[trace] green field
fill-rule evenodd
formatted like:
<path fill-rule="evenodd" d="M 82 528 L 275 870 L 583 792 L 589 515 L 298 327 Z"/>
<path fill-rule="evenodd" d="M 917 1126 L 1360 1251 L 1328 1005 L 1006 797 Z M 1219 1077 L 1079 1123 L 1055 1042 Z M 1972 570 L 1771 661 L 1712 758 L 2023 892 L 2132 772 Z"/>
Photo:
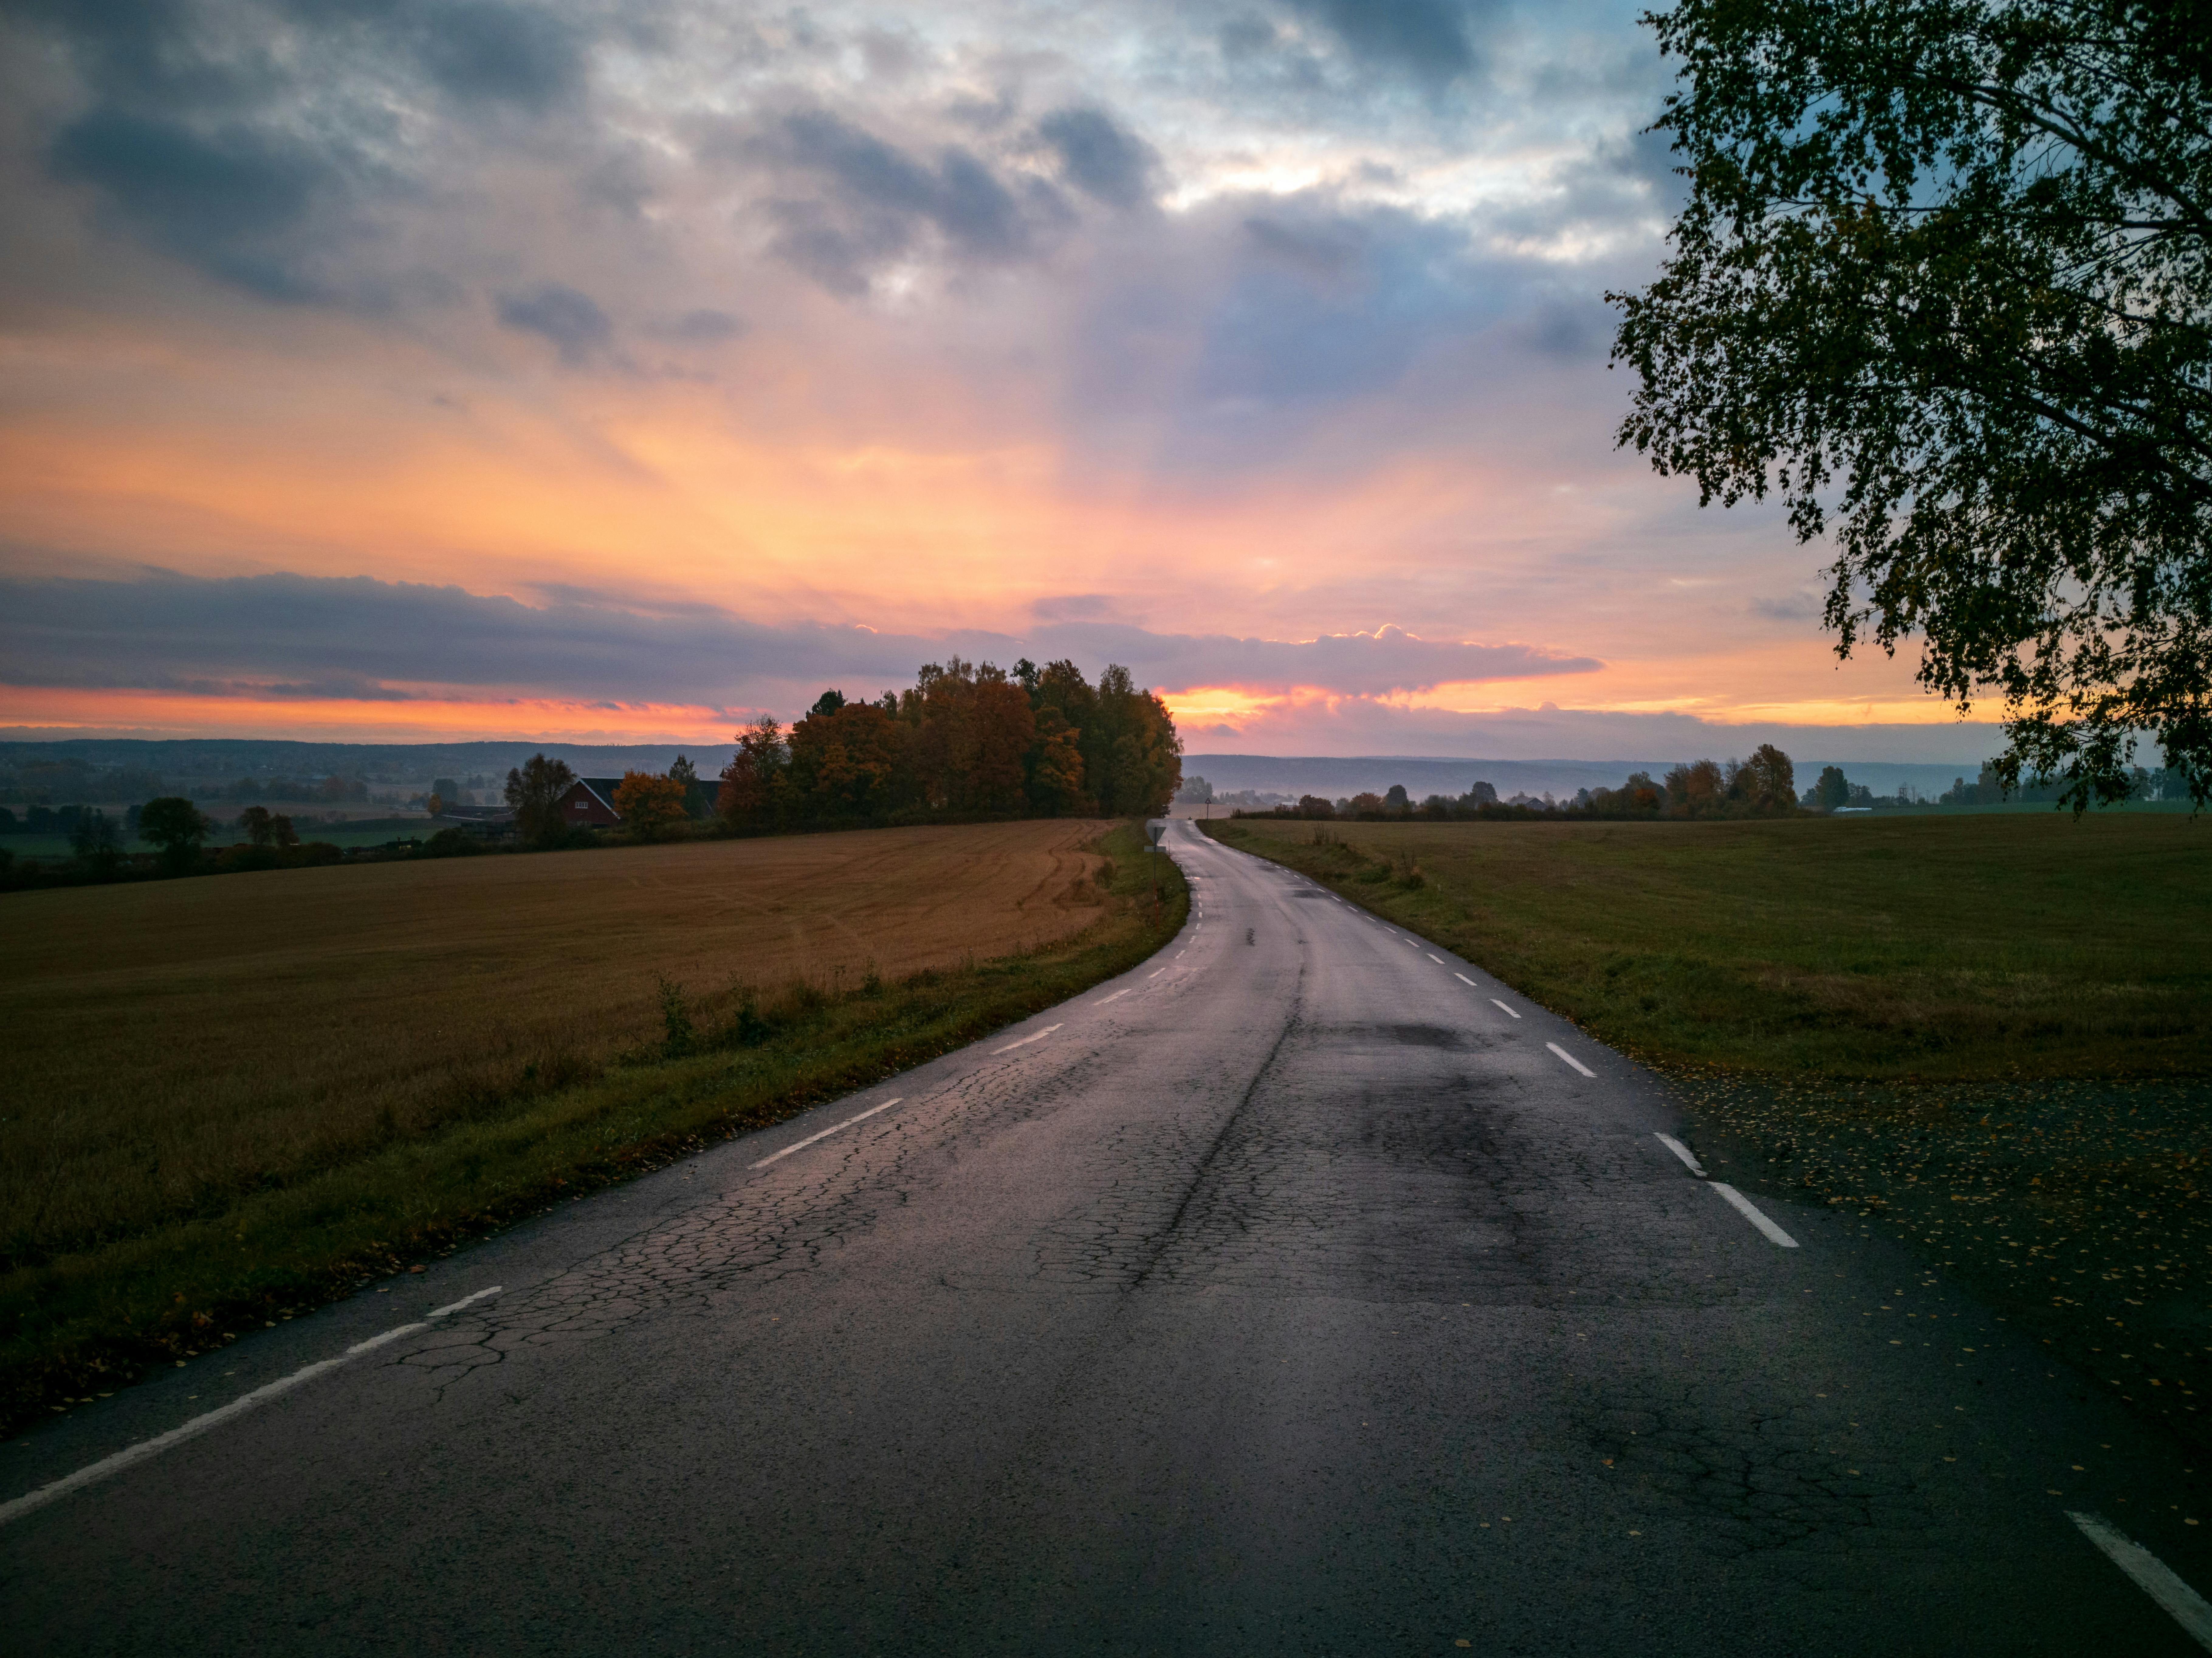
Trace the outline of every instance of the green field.
<path fill-rule="evenodd" d="M 1623 1050 L 1673 1069 L 1714 1066 L 1774 1075 L 1898 1079 L 2212 1074 L 2212 825 L 2162 813 L 2085 817 L 2037 814 L 1652 823 L 1323 823 L 1244 819 L 1213 826 L 1221 837 L 1319 877 L 1455 950 Z"/>
<path fill-rule="evenodd" d="M 2212 1445 L 2212 828 L 2163 812 L 2073 818 L 2047 811 L 1702 823 L 1318 824 L 1247 820 L 1212 827 L 1222 840 L 1302 869 L 1371 909 L 1455 950 L 1658 1072 L 1696 1125 L 1699 1150 L 1717 1173 L 1781 1206 L 1815 1204 L 1894 1236 L 2128 1405 L 2199 1446 Z"/>
<path fill-rule="evenodd" d="M 300 822 L 296 829 L 302 841 L 320 841 L 346 848 L 383 845 L 398 839 L 426 840 L 444 824 L 422 817 L 347 820 L 333 823 Z M 0 850 L 12 851 L 18 859 L 64 862 L 75 855 L 67 835 L 17 834 L 0 836 Z M 217 852 L 236 841 L 235 834 L 227 829 L 210 835 L 206 846 Z M 152 843 L 131 837 L 120 848 L 126 853 L 151 853 L 159 850 Z"/>

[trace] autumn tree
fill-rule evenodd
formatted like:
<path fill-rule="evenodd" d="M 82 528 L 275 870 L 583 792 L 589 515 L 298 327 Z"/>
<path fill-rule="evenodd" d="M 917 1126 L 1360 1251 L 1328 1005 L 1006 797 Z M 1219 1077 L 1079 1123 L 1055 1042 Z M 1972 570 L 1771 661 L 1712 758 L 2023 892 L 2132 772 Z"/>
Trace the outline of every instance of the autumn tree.
<path fill-rule="evenodd" d="M 1772 744 L 1762 744 L 1744 761 L 1733 764 L 1729 793 L 1760 812 L 1788 812 L 1796 806 L 1793 766 L 1788 756 Z"/>
<path fill-rule="evenodd" d="M 716 811 L 732 827 L 762 829 L 774 824 L 781 805 L 782 783 L 790 753 L 778 721 L 765 714 L 736 735 L 737 749 L 729 763 L 721 771 Z"/>
<path fill-rule="evenodd" d="M 557 838 L 564 829 L 556 807 L 576 779 L 566 762 L 549 758 L 540 751 L 520 767 L 509 769 L 504 787 L 504 799 L 515 815 L 517 830 L 524 839 L 541 844 Z"/>
<path fill-rule="evenodd" d="M 789 797 L 800 816 L 813 821 L 874 820 L 885 817 L 903 803 L 909 727 L 880 705 L 864 701 L 848 704 L 842 700 L 825 710 L 823 702 L 792 728 L 788 743 Z"/>
<path fill-rule="evenodd" d="M 612 805 L 635 837 L 649 841 L 662 838 L 689 817 L 688 792 L 683 784 L 669 775 L 627 770 L 614 791 Z"/>
<path fill-rule="evenodd" d="M 1026 805 L 1025 762 L 1035 738 L 1035 719 L 1026 691 L 988 663 L 979 671 L 974 693 L 973 754 L 967 786 L 969 810 L 984 815 L 1020 815 Z"/>
<path fill-rule="evenodd" d="M 1715 811 L 1725 794 L 1725 778 L 1720 764 L 1709 758 L 1678 766 L 1668 772 L 1664 782 L 1669 809 L 1676 816 L 1700 816 Z"/>
<path fill-rule="evenodd" d="M 1103 810 L 1114 816 L 1153 816 L 1164 811 L 1182 779 L 1182 743 L 1164 704 L 1151 691 L 1136 689 L 1126 667 L 1110 664 L 1100 676 L 1091 726 L 1085 728 L 1085 762 Z"/>
<path fill-rule="evenodd" d="M 1080 731 L 1073 726 L 1061 708 L 1048 702 L 1036 709 L 1034 717 L 1035 736 L 1030 763 L 1029 795 L 1033 810 L 1043 816 L 1085 816 L 1096 809 L 1085 788 Z"/>

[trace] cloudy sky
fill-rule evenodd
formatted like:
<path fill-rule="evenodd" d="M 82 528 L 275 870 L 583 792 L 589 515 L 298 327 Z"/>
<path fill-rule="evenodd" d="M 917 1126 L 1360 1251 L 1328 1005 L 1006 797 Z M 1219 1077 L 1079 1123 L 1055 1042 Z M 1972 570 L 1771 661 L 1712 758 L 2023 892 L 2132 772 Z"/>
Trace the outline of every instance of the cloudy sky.
<path fill-rule="evenodd" d="M 1805 753 L 1971 762 L 1992 744 L 1916 690 L 1907 660 L 1837 664 L 1817 630 L 1819 562 L 1769 511 L 1711 511 L 1612 445 L 1630 384 L 1607 367 L 1607 292 L 1651 275 L 1678 185 L 1646 125 L 1668 84 L 1633 0 L 1212 0 L 758 6 L 679 0 L 0 0 L 0 725 L 155 733 L 708 740 L 761 708 L 787 717 L 828 683 L 873 693 L 943 654 L 1122 662 L 1168 696 L 1194 750 L 1614 756 L 1726 750 L 1786 732 Z"/>

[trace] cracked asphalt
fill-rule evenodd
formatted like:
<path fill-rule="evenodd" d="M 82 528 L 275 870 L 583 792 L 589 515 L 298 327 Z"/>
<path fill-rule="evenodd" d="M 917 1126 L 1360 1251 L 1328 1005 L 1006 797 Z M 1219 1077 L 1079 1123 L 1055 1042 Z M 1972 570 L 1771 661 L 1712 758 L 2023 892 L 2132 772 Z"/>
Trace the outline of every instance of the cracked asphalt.
<path fill-rule="evenodd" d="M 2212 1586 L 2190 1458 L 1849 1214 L 1759 1200 L 1801 1248 L 1772 1244 L 1653 1137 L 1691 1136 L 1655 1080 L 1504 987 L 1300 879 L 1173 825 L 1167 843 L 1194 882 L 1192 923 L 1151 963 L 1046 1015 L 884 1084 L 561 1211 L 0 1447 L 0 1497 L 15 1497 L 361 1340 L 495 1284 L 491 1296 L 0 1529 L 0 1619 L 10 1650 L 42 1653 L 1341 1652 L 2196 1653 L 2198 1646 L 2081 1535 L 2067 1510 L 2096 1509 L 2203 1589 Z M 760 1160 L 895 1096 L 900 1103 L 759 1168 Z"/>

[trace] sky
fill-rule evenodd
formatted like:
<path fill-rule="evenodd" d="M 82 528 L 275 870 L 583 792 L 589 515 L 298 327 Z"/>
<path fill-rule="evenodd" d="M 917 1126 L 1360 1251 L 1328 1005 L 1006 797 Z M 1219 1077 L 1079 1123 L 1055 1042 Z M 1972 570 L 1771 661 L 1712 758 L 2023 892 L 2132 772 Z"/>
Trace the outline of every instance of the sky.
<path fill-rule="evenodd" d="M 1121 662 L 1165 697 L 1194 752 L 1603 756 L 1735 753 L 1765 739 L 1826 756 L 1972 762 L 1997 744 L 1913 683 L 1913 651 L 1838 663 L 1819 627 L 1823 558 L 1767 507 L 1712 508 L 1613 442 L 1632 382 L 1607 363 L 1617 292 L 1654 276 L 1681 184 L 1650 125 L 1670 80 L 1633 3 L 1437 0 L 741 5 L 690 0 L 0 0 L 0 726 L 100 734 L 709 742 L 763 710 L 788 720 L 827 685 L 871 695 L 943 658 Z"/>

